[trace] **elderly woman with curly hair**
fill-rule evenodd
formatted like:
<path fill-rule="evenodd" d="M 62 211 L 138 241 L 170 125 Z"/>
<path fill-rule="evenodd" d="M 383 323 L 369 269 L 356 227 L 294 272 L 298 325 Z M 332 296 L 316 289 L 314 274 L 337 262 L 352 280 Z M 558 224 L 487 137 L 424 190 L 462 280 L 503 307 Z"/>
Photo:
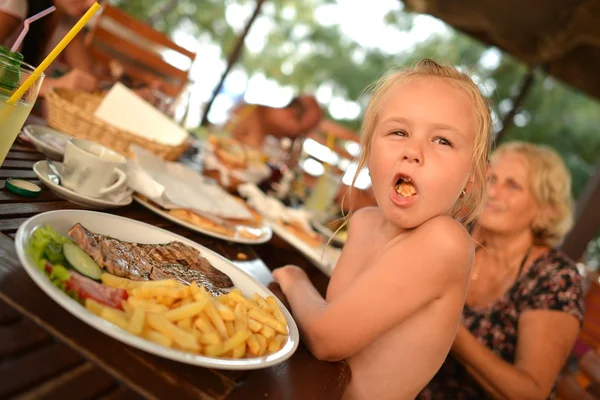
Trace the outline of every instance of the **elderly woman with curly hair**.
<path fill-rule="evenodd" d="M 548 147 L 519 142 L 512 142 L 498 148 L 492 158 L 487 202 L 472 235 L 478 243 L 462 321 L 449 356 L 440 370 L 417 398 L 422 399 L 516 399 L 545 399 L 553 396 L 555 382 L 575 342 L 582 320 L 582 280 L 573 262 L 556 248 L 572 225 L 572 205 L 570 176 L 560 157 Z"/>

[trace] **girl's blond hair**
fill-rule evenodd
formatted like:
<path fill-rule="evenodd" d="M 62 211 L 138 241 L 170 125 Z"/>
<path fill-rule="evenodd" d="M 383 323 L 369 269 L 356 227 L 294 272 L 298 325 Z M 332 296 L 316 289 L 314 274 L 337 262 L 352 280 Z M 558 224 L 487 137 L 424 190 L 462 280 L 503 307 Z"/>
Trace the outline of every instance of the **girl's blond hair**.
<path fill-rule="evenodd" d="M 559 154 L 548 146 L 517 141 L 502 144 L 494 152 L 492 158 L 508 153 L 519 154 L 525 158 L 529 168 L 528 175 L 530 188 L 537 203 L 543 211 L 538 216 L 531 227 L 534 237 L 534 244 L 551 247 L 560 244 L 565 236 L 571 228 L 573 223 L 573 199 L 571 191 L 571 176 L 565 164 Z"/>
<path fill-rule="evenodd" d="M 412 79 L 428 77 L 434 77 L 444 79 L 466 94 L 472 103 L 477 123 L 477 131 L 472 162 L 473 167 L 471 176 L 472 182 L 464 196 L 458 199 L 452 210 L 452 215 L 456 216 L 460 213 L 461 222 L 465 227 L 476 219 L 483 207 L 486 190 L 486 173 L 491 145 L 491 130 L 492 124 L 490 108 L 488 103 L 477 86 L 469 76 L 452 66 L 441 65 L 430 59 L 423 59 L 412 67 L 390 72 L 372 85 L 367 90 L 372 95 L 365 113 L 361 133 L 361 152 L 358 158 L 358 165 L 349 191 L 354 190 L 354 186 L 359 173 L 366 166 L 371 149 L 371 141 L 377 122 L 378 114 L 382 101 L 391 89 Z M 350 204 L 350 214 L 352 211 L 352 204 Z"/>

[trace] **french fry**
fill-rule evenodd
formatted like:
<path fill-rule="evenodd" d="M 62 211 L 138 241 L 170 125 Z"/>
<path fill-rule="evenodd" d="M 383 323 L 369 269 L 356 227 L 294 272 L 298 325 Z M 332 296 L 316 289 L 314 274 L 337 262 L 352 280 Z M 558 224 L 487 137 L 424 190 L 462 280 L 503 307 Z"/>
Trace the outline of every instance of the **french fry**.
<path fill-rule="evenodd" d="M 140 298 L 165 297 L 173 299 L 173 300 L 177 299 L 181 297 L 185 294 L 184 289 L 190 290 L 186 288 L 163 286 L 155 286 L 151 287 L 145 286 L 141 286 L 135 288 L 131 290 L 133 296 Z"/>
<path fill-rule="evenodd" d="M 240 292 L 236 290 L 232 290 L 232 291 L 228 293 L 228 296 L 238 303 L 242 304 L 243 305 L 249 310 L 259 308 L 243 296 Z"/>
<path fill-rule="evenodd" d="M 279 351 L 288 337 L 286 320 L 281 308 L 275 298 L 271 296 L 264 298 L 257 293 L 250 298 L 245 297 L 238 289 L 233 289 L 229 293 L 218 296 L 214 296 L 196 282 L 186 285 L 173 279 L 154 281 L 134 281 L 109 274 L 103 274 L 101 278 L 107 286 L 124 289 L 128 294 L 128 298 L 121 303 L 123 311 L 112 308 L 90 299 L 85 300 L 85 307 L 91 312 L 122 328 L 135 335 L 162 346 L 214 357 L 239 359 L 246 357 L 256 357 Z"/>
<path fill-rule="evenodd" d="M 273 310 L 272 306 L 267 303 L 258 293 L 255 293 L 252 298 L 257 305 L 262 309 L 270 314 L 273 314 Z"/>
<path fill-rule="evenodd" d="M 232 337 L 231 337 L 225 341 L 223 345 L 224 347 L 224 351 L 225 353 L 231 351 L 236 347 L 242 345 L 240 344 L 244 344 L 249 335 L 249 331 L 243 331 L 235 333 Z"/>
<path fill-rule="evenodd" d="M 163 280 L 143 281 L 135 281 L 134 286 L 135 287 L 153 288 L 154 287 L 183 287 L 176 280 L 172 279 L 167 279 Z"/>
<path fill-rule="evenodd" d="M 217 344 L 209 345 L 205 347 L 204 347 L 203 351 L 206 356 L 213 357 L 218 357 L 225 353 L 224 349 L 224 345 L 223 343 L 219 343 Z"/>
<path fill-rule="evenodd" d="M 134 297 L 129 297 L 126 302 L 133 308 L 143 308 L 145 311 L 155 313 L 162 313 L 168 311 L 167 307 L 161 304 L 154 303 L 146 299 L 141 299 Z"/>
<path fill-rule="evenodd" d="M 127 329 L 129 332 L 135 335 L 140 335 L 143 330 L 145 319 L 145 311 L 141 308 L 135 308 L 132 313 L 129 322 Z"/>
<path fill-rule="evenodd" d="M 256 333 L 261 331 L 263 327 L 263 324 L 253 319 L 249 318 L 247 321 L 248 327 L 253 333 Z"/>
<path fill-rule="evenodd" d="M 259 356 L 265 354 L 267 349 L 267 339 L 263 336 L 259 334 L 256 334 L 254 335 L 258 342 L 260 347 L 258 354 Z"/>
<path fill-rule="evenodd" d="M 102 311 L 104 308 L 104 306 L 96 301 L 88 297 L 85 301 L 85 305 L 86 309 L 87 309 L 94 314 L 101 317 Z"/>
<path fill-rule="evenodd" d="M 195 281 L 191 283 L 190 286 L 189 285 L 191 295 L 194 296 L 195 294 L 200 292 L 200 288 L 198 286 Z"/>
<path fill-rule="evenodd" d="M 216 332 L 211 332 L 213 333 L 199 333 L 197 337 L 198 337 L 198 342 L 203 345 L 212 345 L 221 343 L 221 340 L 219 336 Z"/>
<path fill-rule="evenodd" d="M 223 320 L 220 315 L 216 310 L 213 304 L 208 304 L 205 309 L 205 312 L 208 317 L 217 331 L 225 341 L 228 337 L 227 329 Z"/>
<path fill-rule="evenodd" d="M 232 350 L 232 358 L 237 359 L 243 358 L 246 352 L 246 345 L 247 344 L 243 343 L 239 345 Z"/>
<path fill-rule="evenodd" d="M 123 289 L 128 290 L 133 289 L 136 285 L 136 281 L 131 280 L 107 273 L 103 273 L 101 276 L 101 280 L 103 284 L 112 288 Z"/>
<path fill-rule="evenodd" d="M 143 331 L 142 336 L 151 341 L 160 345 L 167 347 L 172 347 L 173 343 L 172 339 L 160 333 L 149 328 L 147 328 Z"/>
<path fill-rule="evenodd" d="M 273 296 L 269 296 L 266 298 L 266 302 L 273 308 L 273 314 L 277 320 L 285 326 L 287 326 L 287 321 L 276 300 Z"/>
<path fill-rule="evenodd" d="M 124 299 L 121 303 L 123 310 L 128 316 L 131 316 L 133 314 L 134 308 L 125 300 Z"/>
<path fill-rule="evenodd" d="M 276 335 L 269 343 L 267 349 L 269 353 L 274 353 L 280 350 L 285 342 L 286 340 L 286 336 L 282 335 Z"/>
<path fill-rule="evenodd" d="M 263 324 L 269 326 L 279 333 L 283 334 L 287 334 L 287 330 L 285 326 L 281 323 L 277 321 L 274 317 L 268 314 L 264 311 L 256 308 L 254 308 L 248 311 L 248 318 L 254 319 Z"/>
<path fill-rule="evenodd" d="M 157 299 L 157 301 L 163 305 L 168 308 L 173 308 L 175 305 L 175 303 L 178 303 L 179 299 L 174 297 L 164 296 L 159 296 Z"/>
<path fill-rule="evenodd" d="M 275 335 L 275 330 L 272 328 L 266 325 L 265 324 L 259 333 L 267 339 L 272 339 Z"/>
<path fill-rule="evenodd" d="M 194 317 L 204 310 L 205 307 L 209 304 L 208 300 L 204 299 L 206 300 L 196 301 L 196 302 L 178 307 L 166 312 L 164 315 L 168 320 L 173 321 L 177 321 Z"/>
<path fill-rule="evenodd" d="M 194 335 L 179 328 L 170 322 L 164 315 L 156 314 L 148 314 L 147 317 L 148 323 L 151 328 L 171 338 L 175 344 L 186 350 L 197 351 L 199 350 L 199 345 Z"/>
<path fill-rule="evenodd" d="M 221 317 L 224 321 L 234 321 L 235 319 L 234 313 L 232 309 L 227 305 L 220 303 L 216 303 L 216 308 L 219 313 Z"/>
<path fill-rule="evenodd" d="M 124 312 L 115 309 L 110 307 L 103 307 L 100 316 L 103 318 L 125 330 L 127 330 L 129 323 L 127 316 Z"/>
<path fill-rule="evenodd" d="M 235 308 L 234 313 L 235 317 L 234 326 L 236 332 L 248 330 L 248 322 L 247 313 L 246 309 L 242 305 L 238 303 Z"/>
<path fill-rule="evenodd" d="M 234 327 L 234 323 L 231 321 L 225 321 L 225 325 L 227 330 L 228 337 L 233 337 L 236 332 L 236 331 Z"/>
<path fill-rule="evenodd" d="M 209 318 L 204 314 L 200 314 L 196 319 L 194 323 L 194 325 L 200 332 L 205 333 L 213 333 L 218 334 L 218 333 L 212 324 Z"/>
<path fill-rule="evenodd" d="M 190 318 L 184 318 L 186 319 L 182 319 L 176 322 L 176 325 L 181 328 L 188 331 L 192 329 L 192 319 Z"/>
<path fill-rule="evenodd" d="M 210 294 L 207 292 L 205 288 L 201 286 L 202 287 L 199 287 L 197 292 L 195 293 L 193 293 L 193 298 L 197 301 L 204 299 L 214 300 L 214 297 Z"/>
<path fill-rule="evenodd" d="M 260 344 L 258 340 L 254 334 L 250 334 L 246 340 L 246 343 L 248 347 L 249 352 L 254 356 L 258 356 L 260 352 Z"/>

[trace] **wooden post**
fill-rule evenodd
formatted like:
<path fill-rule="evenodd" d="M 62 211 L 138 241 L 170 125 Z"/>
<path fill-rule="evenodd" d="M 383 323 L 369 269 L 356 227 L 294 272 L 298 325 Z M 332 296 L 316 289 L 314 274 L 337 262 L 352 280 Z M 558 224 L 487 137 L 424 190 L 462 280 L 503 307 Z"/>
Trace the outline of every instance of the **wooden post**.
<path fill-rule="evenodd" d="M 561 249 L 570 257 L 574 260 L 579 261 L 583 255 L 589 242 L 599 233 L 600 229 L 600 163 L 598 163 L 594 176 L 590 178 L 583 192 L 578 199 L 576 210 L 575 223 L 572 229 L 567 236 L 562 244 Z"/>
<path fill-rule="evenodd" d="M 204 126 L 208 123 L 208 115 L 214 101 L 222 87 L 226 78 L 235 64 L 241 56 L 246 36 L 254 22 L 260 13 L 261 7 L 265 0 L 257 0 L 254 12 L 247 22 L 245 27 L 241 34 L 238 37 L 235 45 L 232 51 L 228 57 L 226 70 L 224 71 L 218 84 L 214 90 L 211 98 L 206 106 L 202 120 L 201 125 Z"/>

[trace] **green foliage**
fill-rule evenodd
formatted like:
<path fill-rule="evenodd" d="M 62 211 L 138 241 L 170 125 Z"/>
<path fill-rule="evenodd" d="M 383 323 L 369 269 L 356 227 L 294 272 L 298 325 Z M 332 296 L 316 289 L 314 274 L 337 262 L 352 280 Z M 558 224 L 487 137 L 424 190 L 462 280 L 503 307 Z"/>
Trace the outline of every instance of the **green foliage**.
<path fill-rule="evenodd" d="M 250 75 L 260 73 L 299 92 L 313 92 L 323 83 L 333 86 L 333 95 L 364 104 L 363 90 L 389 68 L 398 65 L 408 65 L 424 57 L 459 65 L 478 76 L 487 88 L 494 111 L 501 121 L 506 112 L 505 107 L 518 92 L 522 78 L 527 72 L 527 67 L 506 54 L 502 54 L 498 65 L 488 70 L 481 63 L 482 56 L 488 49 L 479 42 L 465 35 L 452 31 L 446 34 L 432 36 L 409 51 L 390 55 L 377 48 L 365 48 L 346 37 L 337 25 L 323 26 L 318 23 L 315 10 L 322 5 L 336 3 L 332 0 L 266 0 L 260 17 L 271 21 L 272 26 L 263 49 L 256 54 L 246 49 L 240 61 L 241 66 Z M 600 121 L 599 103 L 564 84 L 539 72 L 517 119 L 522 123 L 510 127 L 505 140 L 524 140 L 551 145 L 562 154 L 573 175 L 573 193 L 578 196 L 593 171 L 600 151 L 600 136 L 597 132 Z M 170 34 L 182 27 L 198 37 L 206 38 L 220 45 L 225 59 L 233 44 L 237 34 L 225 18 L 228 7 L 253 9 L 255 2 L 251 0 L 178 0 L 172 11 L 165 16 L 156 19 L 155 28 Z M 157 1 L 137 0 L 111 0 L 117 5 L 139 18 L 148 20 L 170 0 Z M 407 33 L 413 26 L 413 15 L 400 11 L 387 13 L 381 22 Z M 338 121 L 351 129 L 359 130 L 361 115 L 355 120 Z M 285 63 L 293 68 L 281 69 Z"/>

